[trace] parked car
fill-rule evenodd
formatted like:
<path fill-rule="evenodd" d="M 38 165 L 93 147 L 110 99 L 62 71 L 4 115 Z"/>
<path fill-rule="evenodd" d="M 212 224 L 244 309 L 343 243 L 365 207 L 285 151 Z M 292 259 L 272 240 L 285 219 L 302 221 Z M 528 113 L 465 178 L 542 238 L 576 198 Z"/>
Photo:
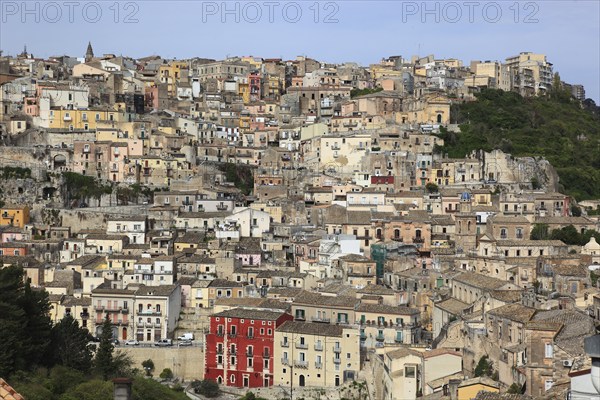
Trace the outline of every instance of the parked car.
<path fill-rule="evenodd" d="M 168 346 L 172 346 L 172 340 L 170 339 L 161 339 L 157 341 L 156 341 L 154 345 L 156 346 L 163 347 Z"/>
<path fill-rule="evenodd" d="M 178 343 L 180 347 L 181 346 L 192 346 L 192 344 L 193 344 L 191 340 L 183 340 Z"/>
<path fill-rule="evenodd" d="M 135 346 L 139 345 L 139 341 L 134 339 L 130 339 L 130 340 L 125 341 L 125 345 L 130 346 Z"/>
<path fill-rule="evenodd" d="M 114 345 L 120 345 L 120 343 L 118 339 L 113 339 L 112 342 Z"/>
<path fill-rule="evenodd" d="M 186 341 L 195 339 L 193 333 L 185 333 L 181 335 L 177 338 L 177 339 L 181 341 Z"/>

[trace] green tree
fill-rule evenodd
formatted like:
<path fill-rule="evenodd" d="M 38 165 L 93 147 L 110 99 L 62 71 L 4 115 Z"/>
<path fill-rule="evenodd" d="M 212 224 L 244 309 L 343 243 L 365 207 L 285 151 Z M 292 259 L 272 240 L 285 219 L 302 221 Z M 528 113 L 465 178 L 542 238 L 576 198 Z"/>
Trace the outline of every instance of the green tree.
<path fill-rule="evenodd" d="M 51 365 L 60 364 L 66 367 L 71 368 L 87 373 L 90 371 L 93 358 L 90 343 L 92 337 L 88 330 L 79 326 L 78 321 L 74 319 L 71 315 L 67 315 L 51 328 L 51 344 L 49 358 Z"/>
<path fill-rule="evenodd" d="M 206 397 L 211 398 L 217 397 L 220 395 L 221 391 L 219 386 L 216 382 L 211 380 L 205 379 L 206 380 L 199 381 L 197 380 L 192 383 L 192 387 L 196 393 Z"/>
<path fill-rule="evenodd" d="M 41 365 L 49 343 L 51 324 L 48 314 L 50 309 L 47 292 L 32 289 L 28 280 L 24 284 L 24 273 L 22 267 L 12 266 L 3 268 L 0 262 L 0 376 L 8 377 L 18 370 L 30 370 Z"/>
<path fill-rule="evenodd" d="M 84 382 L 86 378 L 83 372 L 67 367 L 61 365 L 57 365 L 51 369 L 49 376 L 49 380 L 47 387 L 51 388 L 52 393 L 59 395 Z"/>
<path fill-rule="evenodd" d="M 576 217 L 580 217 L 582 215 L 582 211 L 581 208 L 574 204 L 573 205 L 572 203 L 570 208 L 572 216 Z"/>
<path fill-rule="evenodd" d="M 428 193 L 437 193 L 439 188 L 437 187 L 439 186 L 434 183 L 430 182 L 426 184 L 425 187 Z"/>
<path fill-rule="evenodd" d="M 533 240 L 546 240 L 550 238 L 549 230 L 549 226 L 546 224 L 540 223 L 536 223 L 531 231 L 530 235 L 530 239 Z"/>
<path fill-rule="evenodd" d="M 70 390 L 60 397 L 60 400 L 114 400 L 113 383 L 109 381 L 96 379 L 81 383 Z"/>
<path fill-rule="evenodd" d="M 114 350 L 113 341 L 113 336 L 112 325 L 107 314 L 102 325 L 100 337 L 100 340 L 94 361 L 94 365 L 97 372 L 100 373 L 105 381 L 115 373 L 113 355 Z"/>
<path fill-rule="evenodd" d="M 581 235 L 573 225 L 569 225 L 560 229 L 556 229 L 552 231 L 551 238 L 553 240 L 560 240 L 569 245 L 581 245 Z"/>
<path fill-rule="evenodd" d="M 493 365 L 491 361 L 490 362 L 488 356 L 484 355 L 480 359 L 474 371 L 475 377 L 486 376 L 490 377 L 494 374 Z"/>
<path fill-rule="evenodd" d="M 169 368 L 164 368 L 162 372 L 160 373 L 159 377 L 162 379 L 169 380 L 173 379 L 174 375 L 171 369 Z"/>
<path fill-rule="evenodd" d="M 147 376 L 152 376 L 152 374 L 155 368 L 154 362 L 150 359 L 148 359 L 142 362 L 142 366 Z"/>
<path fill-rule="evenodd" d="M 513 383 L 509 388 L 507 391 L 507 393 L 512 394 L 521 394 L 522 392 L 522 386 L 516 383 Z"/>

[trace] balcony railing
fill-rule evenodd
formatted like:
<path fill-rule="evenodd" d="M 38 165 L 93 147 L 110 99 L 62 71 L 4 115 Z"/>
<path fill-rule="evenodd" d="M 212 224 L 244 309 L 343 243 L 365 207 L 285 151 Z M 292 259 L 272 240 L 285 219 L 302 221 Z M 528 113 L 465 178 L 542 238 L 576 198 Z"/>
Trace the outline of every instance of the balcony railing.
<path fill-rule="evenodd" d="M 289 342 L 285 341 L 281 341 L 280 343 L 281 347 L 287 347 L 285 348 L 289 347 Z"/>
<path fill-rule="evenodd" d="M 305 342 L 304 344 L 300 343 L 295 343 L 295 347 L 298 349 L 308 349 L 308 346 Z"/>
<path fill-rule="evenodd" d="M 289 365 L 289 359 L 287 358 L 282 358 L 281 361 L 282 365 Z"/>
<path fill-rule="evenodd" d="M 334 346 L 333 348 L 333 352 L 336 353 L 341 353 L 341 347 L 339 346 Z"/>
<path fill-rule="evenodd" d="M 376 338 L 377 341 L 384 341 L 385 339 L 386 338 L 382 335 L 377 335 Z"/>
<path fill-rule="evenodd" d="M 320 362 L 315 362 L 315 368 L 317 369 L 321 369 L 322 367 L 322 363 Z"/>
<path fill-rule="evenodd" d="M 161 315 L 161 311 L 149 310 L 143 310 L 138 312 L 138 315 L 145 316 L 159 316 Z"/>
<path fill-rule="evenodd" d="M 247 357 L 253 357 L 254 355 L 252 351 L 247 351 L 246 354 Z"/>
<path fill-rule="evenodd" d="M 316 343 L 314 347 L 314 350 L 317 351 L 323 351 L 323 344 L 321 343 Z"/>
<path fill-rule="evenodd" d="M 311 318 L 312 322 L 317 322 L 330 323 L 330 318 L 322 317 L 313 317 Z"/>
<path fill-rule="evenodd" d="M 334 358 L 334 364 L 341 364 L 341 359 L 339 358 Z"/>
<path fill-rule="evenodd" d="M 422 237 L 415 237 L 412 239 L 413 243 L 422 243 L 424 242 L 424 238 Z"/>
<path fill-rule="evenodd" d="M 306 361 L 298 360 L 294 360 L 294 366 L 298 368 L 308 368 L 308 362 Z"/>

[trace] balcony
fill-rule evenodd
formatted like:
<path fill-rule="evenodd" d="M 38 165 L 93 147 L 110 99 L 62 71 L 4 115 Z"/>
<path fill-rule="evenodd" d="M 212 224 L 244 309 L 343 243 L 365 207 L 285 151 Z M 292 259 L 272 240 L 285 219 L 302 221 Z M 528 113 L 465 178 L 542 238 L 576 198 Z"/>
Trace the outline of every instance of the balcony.
<path fill-rule="evenodd" d="M 129 314 L 129 309 L 125 308 L 124 308 L 120 310 L 122 314 Z"/>
<path fill-rule="evenodd" d="M 219 211 L 226 211 L 228 208 L 228 206 L 223 204 L 219 204 L 221 205 L 217 205 L 216 208 Z"/>
<path fill-rule="evenodd" d="M 304 344 L 300 343 L 295 343 L 295 348 L 300 349 L 308 349 L 308 346 L 305 342 Z"/>
<path fill-rule="evenodd" d="M 263 352 L 262 354 L 262 358 L 266 359 L 270 358 L 270 354 L 268 353 Z"/>
<path fill-rule="evenodd" d="M 318 369 L 322 369 L 322 363 L 320 362 L 315 362 L 315 368 Z"/>
<path fill-rule="evenodd" d="M 252 351 L 247 351 L 246 353 L 246 357 L 254 357 L 254 355 Z"/>
<path fill-rule="evenodd" d="M 82 312 L 81 311 L 80 316 L 83 319 L 81 320 L 85 320 L 89 319 L 89 315 L 90 317 L 89 313 L 86 313 Z"/>
<path fill-rule="evenodd" d="M 314 346 L 314 350 L 317 351 L 323 351 L 323 344 L 321 343 L 316 343 Z"/>
<path fill-rule="evenodd" d="M 289 347 L 289 342 L 285 341 L 281 341 L 280 343 L 281 347 L 287 347 L 285 348 Z"/>
<path fill-rule="evenodd" d="M 235 333 L 228 333 L 228 337 L 233 339 L 237 337 L 237 334 Z"/>
<path fill-rule="evenodd" d="M 246 337 L 248 339 L 254 339 L 254 334 L 247 334 Z"/>
<path fill-rule="evenodd" d="M 221 348 L 217 348 L 217 349 L 216 353 L 219 354 L 223 354 L 224 350 Z"/>
<path fill-rule="evenodd" d="M 337 365 L 341 364 L 341 359 L 339 358 L 334 358 L 333 362 L 335 363 L 333 364 L 339 364 Z"/>
<path fill-rule="evenodd" d="M 97 311 L 104 311 L 105 307 L 103 306 L 96 306 L 94 309 Z"/>
<path fill-rule="evenodd" d="M 148 310 L 143 310 L 138 312 L 138 315 L 143 316 L 161 316 L 161 311 L 157 311 L 150 309 L 146 309 Z"/>
<path fill-rule="evenodd" d="M 414 237 L 413 239 L 412 237 L 412 242 L 415 243 L 424 243 L 424 238 L 422 237 Z"/>
<path fill-rule="evenodd" d="M 318 317 L 311 317 L 311 321 L 313 322 L 330 323 L 330 318 L 322 317 L 316 316 Z"/>
<path fill-rule="evenodd" d="M 217 331 L 216 334 L 216 336 L 222 337 L 224 336 L 224 332 L 222 331 Z"/>
<path fill-rule="evenodd" d="M 286 358 L 282 358 L 281 361 L 282 365 L 289 365 L 289 360 Z"/>
<path fill-rule="evenodd" d="M 300 368 L 304 368 L 304 369 L 308 368 L 308 362 L 306 361 L 298 360 L 294 360 L 294 367 Z"/>
<path fill-rule="evenodd" d="M 333 352 L 336 353 L 341 353 L 341 347 L 336 345 L 336 346 L 333 347 Z"/>
<path fill-rule="evenodd" d="M 72 117 L 67 115 L 66 114 L 63 118 L 64 121 L 72 121 Z"/>
<path fill-rule="evenodd" d="M 384 335 L 379 335 L 379 333 L 376 337 L 376 340 L 380 342 L 383 342 L 385 339 Z"/>
<path fill-rule="evenodd" d="M 395 241 L 399 242 L 403 242 L 403 238 L 401 237 L 392 237 L 392 240 Z"/>

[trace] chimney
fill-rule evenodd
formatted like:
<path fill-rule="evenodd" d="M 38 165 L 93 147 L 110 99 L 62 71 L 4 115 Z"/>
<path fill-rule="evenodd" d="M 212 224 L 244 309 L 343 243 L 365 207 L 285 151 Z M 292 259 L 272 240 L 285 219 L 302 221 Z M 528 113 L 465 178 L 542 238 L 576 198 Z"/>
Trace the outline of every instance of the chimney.
<path fill-rule="evenodd" d="M 114 392 L 113 390 L 114 400 L 132 400 L 132 380 L 128 378 L 115 378 L 113 381 Z"/>
<path fill-rule="evenodd" d="M 452 400 L 457 400 L 458 398 L 458 385 L 463 381 L 459 379 L 450 379 L 448 384 L 449 388 L 449 392 L 450 398 Z"/>

